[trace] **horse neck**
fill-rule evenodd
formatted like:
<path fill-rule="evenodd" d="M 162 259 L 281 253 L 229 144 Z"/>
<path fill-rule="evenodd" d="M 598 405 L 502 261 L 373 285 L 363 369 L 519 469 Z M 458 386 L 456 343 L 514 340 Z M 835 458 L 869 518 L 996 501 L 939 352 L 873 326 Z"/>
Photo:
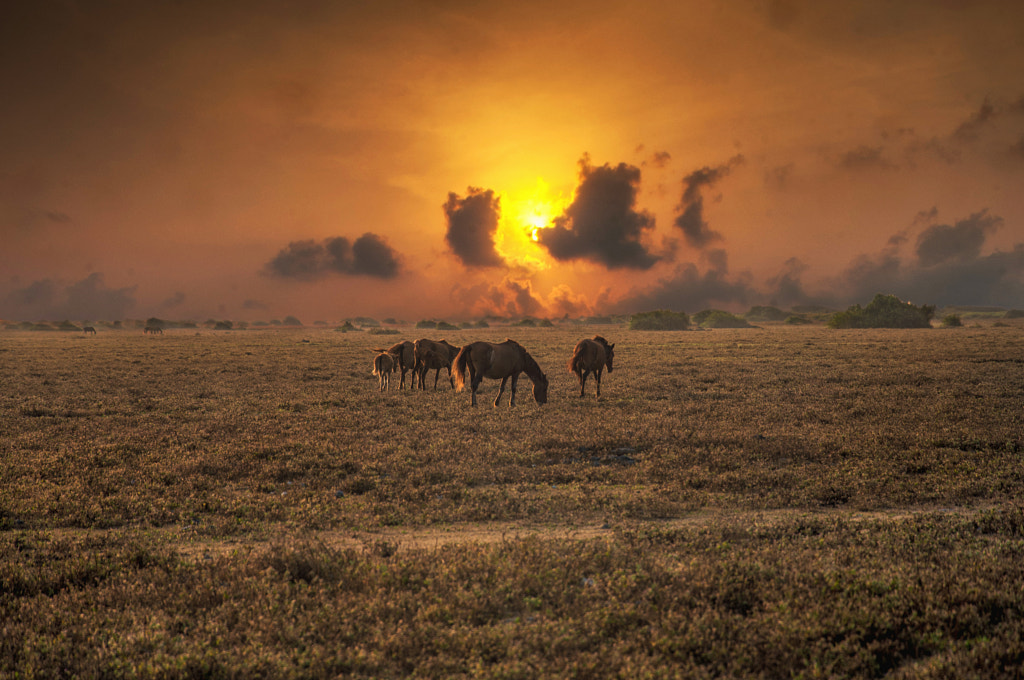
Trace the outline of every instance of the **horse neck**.
<path fill-rule="evenodd" d="M 539 366 L 529 353 L 524 350 L 523 349 L 524 371 L 531 381 L 536 382 L 543 374 L 543 373 Z"/>

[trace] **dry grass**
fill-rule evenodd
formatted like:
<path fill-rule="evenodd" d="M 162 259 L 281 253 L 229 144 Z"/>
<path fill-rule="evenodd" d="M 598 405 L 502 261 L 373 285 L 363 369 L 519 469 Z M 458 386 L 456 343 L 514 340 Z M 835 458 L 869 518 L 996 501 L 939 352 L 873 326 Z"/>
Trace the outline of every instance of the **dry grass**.
<path fill-rule="evenodd" d="M 661 333 L 612 328 L 481 329 L 446 332 L 452 344 L 514 337 L 534 355 L 552 382 L 547 406 L 534 404 L 524 376 L 515 408 L 492 408 L 485 394 L 476 410 L 441 379 L 438 391 L 379 393 L 371 369 L 375 336 L 321 330 L 79 335 L 21 332 L 0 333 L 0 611 L 5 639 L 0 674 L 144 676 L 307 675 L 631 675 L 689 667 L 692 675 L 997 676 L 1023 660 L 1020 640 L 1024 418 L 1024 334 L 1019 326 L 895 331 L 778 327 Z M 616 343 L 616 371 L 604 379 L 602 399 L 581 398 L 565 365 L 575 341 L 597 332 Z"/>

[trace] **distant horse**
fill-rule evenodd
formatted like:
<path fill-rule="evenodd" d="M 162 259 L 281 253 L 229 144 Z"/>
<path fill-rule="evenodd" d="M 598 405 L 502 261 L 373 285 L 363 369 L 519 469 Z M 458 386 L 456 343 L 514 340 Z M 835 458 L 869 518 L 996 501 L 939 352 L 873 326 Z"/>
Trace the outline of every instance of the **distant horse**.
<path fill-rule="evenodd" d="M 96 331 L 94 327 L 90 326 L 85 326 L 83 329 L 83 334 L 89 334 L 96 335 Z"/>
<path fill-rule="evenodd" d="M 613 370 L 614 344 L 609 344 L 602 336 L 595 336 L 592 340 L 584 339 L 578 342 L 574 349 L 573 355 L 568 364 L 568 370 L 576 375 L 581 385 L 580 397 L 584 396 L 585 384 L 587 378 L 590 373 L 594 374 L 597 387 L 596 396 L 600 398 L 600 392 L 602 372 L 606 365 L 609 375 Z"/>
<path fill-rule="evenodd" d="M 454 388 L 454 382 L 452 378 L 452 363 L 458 353 L 460 348 L 453 346 L 445 340 L 435 342 L 427 339 L 419 339 L 414 344 L 414 351 L 415 361 L 413 373 L 413 381 L 414 385 L 418 384 L 421 390 L 425 390 L 425 375 L 428 370 L 435 369 L 434 391 L 436 389 L 440 368 L 447 369 L 450 383 Z M 429 352 L 434 354 L 430 359 L 430 366 L 426 365 L 426 358 Z"/>
<path fill-rule="evenodd" d="M 475 342 L 463 347 L 455 358 L 455 388 L 461 392 L 465 387 L 465 371 L 469 370 L 472 400 L 471 405 L 476 406 L 476 392 L 484 377 L 501 380 L 499 391 L 494 401 L 494 407 L 498 406 L 507 382 L 511 377 L 511 394 L 508 406 L 514 406 L 519 373 L 525 372 L 533 384 L 533 395 L 538 404 L 547 403 L 548 380 L 535 360 L 522 346 L 509 338 L 501 343 Z"/>
<path fill-rule="evenodd" d="M 385 351 L 381 351 L 374 358 L 372 374 L 378 377 L 378 383 L 379 391 L 385 391 L 389 389 L 390 374 L 394 372 L 395 368 L 395 359 L 391 354 Z"/>
<path fill-rule="evenodd" d="M 144 327 L 144 334 L 163 334 L 163 330 L 162 327 L 149 325 Z"/>
<path fill-rule="evenodd" d="M 402 389 L 405 385 L 405 380 L 406 372 L 414 369 L 415 364 L 414 343 L 410 341 L 403 341 L 394 345 L 386 350 L 382 349 L 375 349 L 376 352 L 386 352 L 390 354 L 395 358 L 396 364 L 395 368 L 401 372 L 401 377 L 399 389 Z M 410 388 L 414 386 L 410 383 Z"/>

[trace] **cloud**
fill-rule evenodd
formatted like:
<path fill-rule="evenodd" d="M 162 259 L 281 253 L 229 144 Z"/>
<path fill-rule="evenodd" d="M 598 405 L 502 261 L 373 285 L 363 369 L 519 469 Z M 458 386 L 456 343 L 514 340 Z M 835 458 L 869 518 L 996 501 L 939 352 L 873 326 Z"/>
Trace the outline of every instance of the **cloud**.
<path fill-rule="evenodd" d="M 986 237 L 1003 223 L 1002 218 L 983 210 L 953 224 L 927 226 L 918 236 L 913 257 L 902 256 L 896 246 L 890 246 L 874 256 L 862 255 L 854 259 L 851 264 L 831 286 L 833 300 L 837 303 L 870 300 L 876 293 L 892 293 L 919 304 L 952 305 L 991 305 L 1019 307 L 1024 303 L 1024 244 L 1016 244 L 1011 251 L 996 251 L 987 255 L 981 255 Z"/>
<path fill-rule="evenodd" d="M 715 249 L 705 253 L 706 269 L 702 274 L 695 263 L 679 263 L 670 277 L 662 279 L 653 288 L 634 292 L 615 304 L 613 311 L 620 313 L 632 313 L 657 309 L 666 309 L 691 313 L 714 307 L 736 307 L 749 305 L 752 301 L 760 299 L 764 296 L 753 288 L 749 274 L 729 275 L 726 251 Z"/>
<path fill-rule="evenodd" d="M 582 259 L 599 263 L 610 269 L 649 269 L 661 259 L 650 252 L 641 242 L 644 232 L 653 228 L 656 221 L 652 215 L 634 210 L 641 177 L 639 168 L 623 163 L 613 167 L 608 164 L 598 167 L 591 166 L 588 155 L 579 160 L 579 180 L 574 199 L 562 216 L 555 219 L 553 227 L 540 230 L 537 241 L 556 259 L 562 261 Z"/>
<path fill-rule="evenodd" d="M 933 225 L 924 230 L 918 237 L 916 253 L 920 264 L 926 267 L 949 262 L 960 262 L 977 259 L 988 233 L 997 229 L 1002 223 L 1002 218 L 990 215 L 986 211 L 982 211 L 952 225 Z"/>
<path fill-rule="evenodd" d="M 164 300 L 159 306 L 163 309 L 170 309 L 181 305 L 185 301 L 186 297 L 183 292 L 177 291 L 170 297 Z"/>
<path fill-rule="evenodd" d="M 494 238 L 500 216 L 500 198 L 495 196 L 493 191 L 469 187 L 467 196 L 463 198 L 451 191 L 448 195 L 448 199 L 443 207 L 448 225 L 445 237 L 452 251 L 466 267 L 491 267 L 503 265 L 503 260 L 494 248 Z"/>
<path fill-rule="evenodd" d="M 736 155 L 725 164 L 714 167 L 705 166 L 688 174 L 683 180 L 683 193 L 680 204 L 676 208 L 678 214 L 673 224 L 682 230 L 687 241 L 693 248 L 704 249 L 713 242 L 722 239 L 721 234 L 710 229 L 703 213 L 703 189 L 712 187 L 721 179 L 730 173 L 733 168 L 744 163 L 744 156 Z"/>
<path fill-rule="evenodd" d="M 134 296 L 137 286 L 114 289 L 104 286 L 102 274 L 94 272 L 82 280 L 63 287 L 51 279 L 38 280 L 23 288 L 10 292 L 0 304 L 0 316 L 25 320 L 103 319 L 114 320 L 124 319 L 136 303 Z"/>
<path fill-rule="evenodd" d="M 983 128 L 994 120 L 997 114 L 996 109 L 987 97 L 979 109 L 966 121 L 956 128 L 952 136 L 959 141 L 972 141 L 976 139 Z"/>
<path fill-rule="evenodd" d="M 875 169 L 891 170 L 897 167 L 883 156 L 883 147 L 873 147 L 865 145 L 861 145 L 842 154 L 839 159 L 838 164 L 841 168 L 852 171 L 859 171 Z"/>
<path fill-rule="evenodd" d="M 320 242 L 313 240 L 293 241 L 264 266 L 264 273 L 271 276 L 311 281 L 323 278 L 331 274 L 352 275 L 361 275 L 385 279 L 397 277 L 400 268 L 397 254 L 381 236 L 368 232 L 351 242 L 345 237 L 333 237 Z"/>
<path fill-rule="evenodd" d="M 245 299 L 242 304 L 243 309 L 250 310 L 266 310 L 270 307 L 267 304 L 259 300 L 253 299 Z"/>
<path fill-rule="evenodd" d="M 512 317 L 523 316 L 536 316 L 544 313 L 544 304 L 534 296 L 530 281 L 521 281 L 506 277 L 499 285 L 481 283 L 470 286 L 457 285 L 452 289 L 451 297 L 470 314 L 479 316 L 492 315 Z"/>

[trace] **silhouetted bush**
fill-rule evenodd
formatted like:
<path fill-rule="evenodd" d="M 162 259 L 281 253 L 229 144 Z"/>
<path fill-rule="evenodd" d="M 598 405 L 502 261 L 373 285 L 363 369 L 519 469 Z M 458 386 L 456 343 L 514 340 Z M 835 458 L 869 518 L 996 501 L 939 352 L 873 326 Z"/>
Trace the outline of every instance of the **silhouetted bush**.
<path fill-rule="evenodd" d="M 941 326 L 946 328 L 957 327 L 962 327 L 963 325 L 962 321 L 960 316 L 956 314 L 949 314 L 944 316 L 941 322 Z"/>
<path fill-rule="evenodd" d="M 708 314 L 701 313 L 701 318 L 698 324 L 704 328 L 751 328 L 752 326 L 744 319 L 728 312 L 720 310 L 709 310 Z M 697 317 L 695 316 L 693 321 L 697 322 Z"/>
<path fill-rule="evenodd" d="M 421 320 L 417 322 L 415 327 L 418 329 L 435 329 L 437 326 L 437 322 L 430 320 Z"/>
<path fill-rule="evenodd" d="M 749 321 L 784 321 L 789 315 L 777 307 L 769 306 L 753 306 L 744 316 Z"/>
<path fill-rule="evenodd" d="M 919 307 L 904 302 L 894 295 L 877 294 L 869 305 L 863 308 L 859 305 L 853 305 L 844 312 L 838 312 L 829 319 L 828 327 L 838 329 L 861 328 L 928 328 L 935 311 L 935 306 L 926 305 Z"/>
<path fill-rule="evenodd" d="M 634 330 L 687 330 L 690 325 L 690 320 L 687 314 L 683 312 L 675 312 L 664 310 L 657 310 L 649 312 L 638 313 L 631 316 L 629 322 L 629 329 Z"/>

